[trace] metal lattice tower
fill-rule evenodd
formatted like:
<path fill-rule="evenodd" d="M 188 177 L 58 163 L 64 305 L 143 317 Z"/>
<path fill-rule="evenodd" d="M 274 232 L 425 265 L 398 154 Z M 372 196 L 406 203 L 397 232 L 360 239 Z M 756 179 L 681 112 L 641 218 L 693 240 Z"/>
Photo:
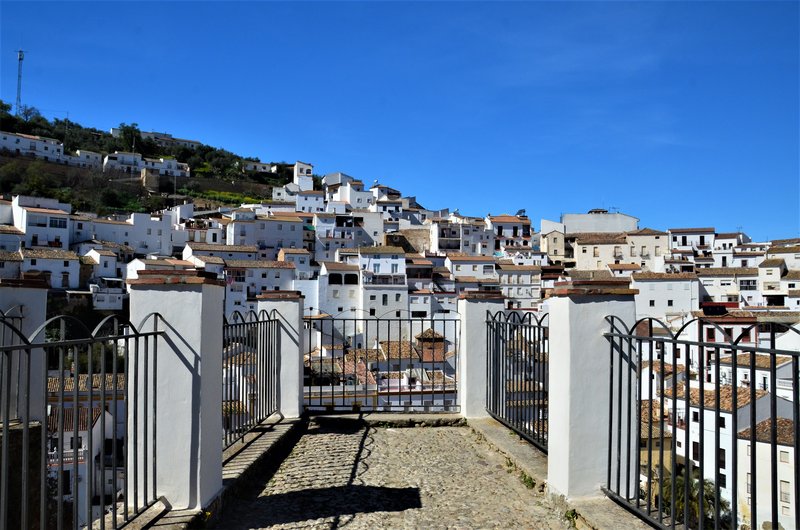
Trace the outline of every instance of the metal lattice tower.
<path fill-rule="evenodd" d="M 17 84 L 16 105 L 16 113 L 17 117 L 20 113 L 21 101 L 22 71 L 22 67 L 24 56 L 24 52 L 21 48 L 18 52 L 18 80 Z"/>

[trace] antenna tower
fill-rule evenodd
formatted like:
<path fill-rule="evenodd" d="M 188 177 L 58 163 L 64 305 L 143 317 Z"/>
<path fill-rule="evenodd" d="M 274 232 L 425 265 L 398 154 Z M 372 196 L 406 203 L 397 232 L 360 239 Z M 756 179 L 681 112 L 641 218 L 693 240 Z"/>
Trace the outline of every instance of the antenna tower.
<path fill-rule="evenodd" d="M 18 117 L 20 113 L 21 101 L 22 72 L 22 67 L 24 56 L 24 52 L 21 48 L 18 52 L 18 78 L 17 83 L 16 106 L 16 114 Z"/>

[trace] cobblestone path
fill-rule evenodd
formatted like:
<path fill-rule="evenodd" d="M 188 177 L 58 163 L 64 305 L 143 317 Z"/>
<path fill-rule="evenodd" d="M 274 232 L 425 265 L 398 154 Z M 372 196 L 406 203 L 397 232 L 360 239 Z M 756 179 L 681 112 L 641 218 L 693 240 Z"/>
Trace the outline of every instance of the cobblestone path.
<path fill-rule="evenodd" d="M 392 528 L 456 529 L 503 528 L 559 529 L 570 527 L 508 469 L 504 457 L 479 440 L 468 428 L 450 427 L 408 428 L 374 428 L 352 420 L 321 420 L 314 422 L 270 481 L 261 490 L 226 506 L 224 515 L 216 527 L 234 530 L 261 528 L 357 529 Z"/>

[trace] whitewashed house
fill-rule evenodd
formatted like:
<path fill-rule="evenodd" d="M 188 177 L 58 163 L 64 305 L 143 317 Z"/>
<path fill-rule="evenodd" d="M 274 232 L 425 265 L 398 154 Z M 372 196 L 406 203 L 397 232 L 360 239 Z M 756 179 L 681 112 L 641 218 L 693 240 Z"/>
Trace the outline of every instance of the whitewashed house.
<path fill-rule="evenodd" d="M 45 248 L 25 248 L 20 250 L 22 260 L 20 271 L 22 275 L 43 274 L 48 278 L 51 288 L 58 289 L 77 289 L 80 284 L 80 257 L 74 252 L 65 250 Z"/>
<path fill-rule="evenodd" d="M 795 452 L 798 441 L 795 437 L 795 423 L 790 419 L 780 417 L 775 420 L 769 418 L 759 422 L 754 429 L 744 429 L 738 433 L 738 450 L 737 511 L 740 527 L 750 524 L 755 506 L 756 528 L 794 528 L 798 500 L 795 494 L 795 488 L 798 478 L 797 469 L 798 463 L 795 459 Z M 773 425 L 776 432 L 776 449 L 778 457 L 776 465 L 777 477 L 772 476 L 772 437 Z M 773 479 L 777 488 L 778 521 L 774 521 L 772 513 L 773 497 Z M 755 459 L 756 467 L 756 475 L 752 475 L 751 459 Z"/>
<path fill-rule="evenodd" d="M 13 133 L 0 131 L 0 149 L 14 154 L 27 156 L 45 161 L 61 163 L 63 155 L 63 144 L 58 140 L 50 138 L 20 133 Z"/>

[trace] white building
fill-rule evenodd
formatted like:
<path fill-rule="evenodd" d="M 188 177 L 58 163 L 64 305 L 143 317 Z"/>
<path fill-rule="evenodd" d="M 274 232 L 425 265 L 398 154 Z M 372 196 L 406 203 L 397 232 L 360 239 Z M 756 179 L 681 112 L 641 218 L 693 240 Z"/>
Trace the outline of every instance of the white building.
<path fill-rule="evenodd" d="M 71 211 L 71 204 L 61 203 L 56 200 L 36 197 L 14 196 L 12 200 L 12 207 L 14 226 L 24 234 L 23 242 L 26 247 L 44 247 L 68 249 L 70 244 L 71 226 L 71 220 L 69 215 Z"/>
<path fill-rule="evenodd" d="M 293 182 L 299 189 L 299 191 L 309 191 L 313 190 L 313 165 L 301 161 L 297 161 L 294 166 Z"/>
<path fill-rule="evenodd" d="M 13 133 L 0 131 L 0 149 L 14 154 L 27 156 L 46 161 L 61 163 L 63 156 L 63 144 L 59 141 L 55 139 L 19 133 Z"/>
<path fill-rule="evenodd" d="M 795 495 L 795 485 L 797 481 L 797 463 L 795 459 L 795 447 L 798 442 L 795 437 L 795 428 L 793 420 L 779 417 L 774 421 L 770 418 L 760 421 L 753 430 L 748 428 L 741 431 L 738 436 L 738 449 L 737 512 L 740 525 L 751 525 L 753 506 L 755 506 L 756 528 L 794 528 L 796 512 L 798 505 Z M 772 435 L 773 425 L 775 425 L 778 457 L 777 466 L 777 477 L 772 477 Z M 772 501 L 778 502 L 778 521 L 773 521 L 772 512 Z M 777 487 L 778 498 L 774 500 L 772 496 L 773 478 Z M 751 459 L 756 462 L 756 476 L 752 476 Z M 755 450 L 753 450 L 753 440 L 755 440 Z"/>
<path fill-rule="evenodd" d="M 65 250 L 44 248 L 25 248 L 20 250 L 22 260 L 20 271 L 22 275 L 43 274 L 48 280 L 49 285 L 55 289 L 77 289 L 80 284 L 80 257 L 74 252 Z"/>
<path fill-rule="evenodd" d="M 625 214 L 616 212 L 612 213 L 604 209 L 593 209 L 585 214 L 562 214 L 560 224 L 563 228 L 562 232 L 569 234 L 578 233 L 614 232 L 616 233 L 634 231 L 638 229 L 638 218 Z M 557 228 L 552 224 L 548 224 L 548 231 Z M 541 230 L 545 231 L 544 222 Z"/>
<path fill-rule="evenodd" d="M 224 277 L 226 281 L 226 315 L 230 316 L 235 310 L 244 313 L 250 310 L 256 311 L 257 307 L 255 297 L 268 291 L 286 291 L 294 289 L 295 271 L 294 263 L 285 261 L 255 260 L 243 260 L 225 259 Z"/>
<path fill-rule="evenodd" d="M 631 288 L 639 290 L 635 296 L 637 319 L 649 317 L 665 320 L 670 327 L 680 327 L 684 321 L 691 318 L 691 312 L 699 310 L 700 296 L 699 278 L 693 273 L 664 273 L 642 272 L 632 274 Z"/>
<path fill-rule="evenodd" d="M 728 303 L 735 303 L 738 307 L 763 305 L 763 298 L 758 283 L 758 268 L 727 267 L 725 268 L 705 268 L 696 270 L 701 283 L 701 298 L 703 302 Z"/>

